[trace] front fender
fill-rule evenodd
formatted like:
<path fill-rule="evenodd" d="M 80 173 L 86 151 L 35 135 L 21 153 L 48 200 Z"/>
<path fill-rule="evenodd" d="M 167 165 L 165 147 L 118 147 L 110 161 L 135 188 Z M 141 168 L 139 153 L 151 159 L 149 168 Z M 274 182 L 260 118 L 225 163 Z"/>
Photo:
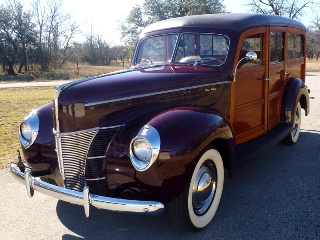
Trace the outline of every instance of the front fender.
<path fill-rule="evenodd" d="M 35 111 L 39 118 L 39 131 L 37 137 L 33 143 L 29 148 L 25 148 L 21 144 L 21 149 L 28 166 L 32 167 L 33 171 L 39 171 L 46 170 L 50 167 L 53 169 L 57 169 L 58 167 L 57 155 L 55 149 L 55 139 L 52 131 L 53 127 L 52 103 L 50 102 L 40 107 Z"/>
<path fill-rule="evenodd" d="M 290 79 L 286 86 L 284 93 L 282 108 L 284 119 L 283 119 L 285 123 L 292 124 L 293 126 L 294 120 L 295 109 L 299 101 L 301 103 L 301 107 L 305 110 L 305 112 L 306 117 L 309 113 L 309 91 L 305 84 L 301 79 L 297 78 L 292 78 L 294 79 Z"/>
<path fill-rule="evenodd" d="M 233 168 L 233 162 L 234 142 L 232 130 L 227 120 L 218 113 L 209 108 L 197 107 L 179 107 L 168 110 L 159 114 L 150 120 L 147 124 L 157 129 L 161 140 L 160 152 L 158 160 L 153 168 L 157 174 L 158 178 L 162 180 L 161 192 L 166 196 L 163 200 L 165 202 L 171 201 L 181 193 L 185 186 L 189 184 L 194 168 L 200 155 L 206 148 L 214 145 L 220 152 L 224 159 L 224 165 Z M 142 171 L 136 175 L 144 174 Z"/>

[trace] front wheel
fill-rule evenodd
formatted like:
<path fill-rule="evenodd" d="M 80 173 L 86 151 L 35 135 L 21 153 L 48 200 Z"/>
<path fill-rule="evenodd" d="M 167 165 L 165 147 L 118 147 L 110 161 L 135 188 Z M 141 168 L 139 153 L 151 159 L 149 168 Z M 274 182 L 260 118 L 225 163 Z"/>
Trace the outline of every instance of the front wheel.
<path fill-rule="evenodd" d="M 299 137 L 300 132 L 301 120 L 301 106 L 299 101 L 295 110 L 295 116 L 293 130 L 284 138 L 283 143 L 289 145 L 291 145 L 297 142 Z"/>
<path fill-rule="evenodd" d="M 169 215 L 172 221 L 179 227 L 185 229 L 189 229 L 193 231 L 198 231 L 208 225 L 214 216 L 218 207 L 222 194 L 224 179 L 224 169 L 222 157 L 216 149 L 210 149 L 203 153 L 198 162 L 194 170 L 189 184 L 182 193 L 181 195 L 168 204 Z"/>

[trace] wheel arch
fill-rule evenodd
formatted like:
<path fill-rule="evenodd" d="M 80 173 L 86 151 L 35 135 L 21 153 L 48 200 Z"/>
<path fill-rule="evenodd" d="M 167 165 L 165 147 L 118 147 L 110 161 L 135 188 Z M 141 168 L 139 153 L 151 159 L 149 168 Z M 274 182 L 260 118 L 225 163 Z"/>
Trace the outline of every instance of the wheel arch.
<path fill-rule="evenodd" d="M 210 148 L 214 148 L 219 151 L 220 155 L 221 154 L 224 166 L 224 168 L 228 169 L 229 170 L 229 174 L 230 178 L 233 174 L 234 166 L 234 142 L 231 147 L 230 144 L 230 143 L 221 138 L 217 138 L 212 141 L 209 146 Z"/>
<path fill-rule="evenodd" d="M 288 81 L 284 93 L 282 108 L 283 120 L 283 122 L 288 124 L 292 124 L 292 128 L 293 127 L 294 117 L 295 111 L 294 111 L 299 101 L 301 105 L 301 108 L 303 108 L 305 112 L 306 117 L 309 113 L 309 91 L 305 84 L 301 79 L 297 78 L 293 78 Z"/>

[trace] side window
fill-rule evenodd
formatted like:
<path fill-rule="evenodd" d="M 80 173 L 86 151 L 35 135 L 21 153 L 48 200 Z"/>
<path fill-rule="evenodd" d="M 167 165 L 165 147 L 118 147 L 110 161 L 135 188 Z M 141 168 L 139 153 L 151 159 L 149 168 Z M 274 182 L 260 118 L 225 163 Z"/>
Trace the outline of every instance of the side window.
<path fill-rule="evenodd" d="M 284 33 L 282 32 L 271 32 L 270 41 L 270 62 L 280 62 L 284 61 Z"/>
<path fill-rule="evenodd" d="M 202 33 L 204 34 L 196 33 L 185 33 L 182 34 L 178 44 L 178 48 L 176 54 L 175 61 L 179 62 L 188 63 L 194 63 L 195 60 L 204 59 L 208 60 L 207 65 L 215 66 L 220 65 L 224 62 L 227 56 L 229 48 L 229 39 L 225 36 L 216 34 Z M 210 57 L 212 61 L 208 61 Z"/>
<path fill-rule="evenodd" d="M 299 34 L 293 33 L 289 33 L 288 36 L 288 59 L 294 59 L 298 58 L 303 57 L 303 36 Z"/>
<path fill-rule="evenodd" d="M 263 48 L 262 50 L 263 44 L 263 34 L 261 33 L 259 34 L 251 35 L 244 39 L 240 52 L 239 60 L 246 56 L 247 53 L 251 51 L 253 51 L 257 53 L 257 61 L 253 62 L 247 62 L 243 61 L 239 64 L 238 68 L 252 67 L 253 66 L 262 65 L 263 53 Z"/>
<path fill-rule="evenodd" d="M 200 55 L 203 57 L 208 56 L 208 55 L 212 57 L 213 56 L 224 56 L 227 54 L 228 50 L 228 42 L 226 38 L 224 36 L 220 35 L 207 35 L 204 34 L 200 35 Z"/>
<path fill-rule="evenodd" d="M 187 56 L 191 56 L 196 55 L 196 39 L 194 34 L 183 34 L 180 40 L 178 47 L 177 55 L 176 56 L 176 60 L 178 60 L 178 61 Z"/>

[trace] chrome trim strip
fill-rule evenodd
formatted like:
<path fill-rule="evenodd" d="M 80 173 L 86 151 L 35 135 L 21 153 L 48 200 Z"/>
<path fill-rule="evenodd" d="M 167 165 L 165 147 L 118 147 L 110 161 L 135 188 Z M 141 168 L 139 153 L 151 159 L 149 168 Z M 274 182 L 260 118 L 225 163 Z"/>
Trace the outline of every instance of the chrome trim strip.
<path fill-rule="evenodd" d="M 119 101 L 124 101 L 139 98 L 157 95 L 161 95 L 163 94 L 176 92 L 189 90 L 198 88 L 203 87 L 213 86 L 218 85 L 229 83 L 231 83 L 231 81 L 224 81 L 222 82 L 205 84 L 194 86 L 189 87 L 181 88 L 170 90 L 157 92 L 151 93 L 143 94 L 127 97 L 119 98 L 108 100 L 90 103 L 85 104 L 84 106 L 87 107 L 103 104 L 111 103 Z"/>
<path fill-rule="evenodd" d="M 86 158 L 90 160 L 97 159 L 105 158 L 107 156 L 104 155 L 102 156 L 88 157 Z"/>
<path fill-rule="evenodd" d="M 64 170 L 62 154 L 62 152 L 61 137 L 60 132 L 54 130 L 53 128 L 53 133 L 55 136 L 56 149 L 55 150 L 57 154 L 59 169 L 59 171 L 61 175 L 62 179 L 62 183 L 64 184 L 65 179 Z"/>
<path fill-rule="evenodd" d="M 61 136 L 71 136 L 84 133 L 90 132 L 94 132 L 94 131 L 98 132 L 100 130 L 106 129 L 110 129 L 117 128 L 125 126 L 123 123 L 122 125 L 118 125 L 107 127 L 97 127 L 84 130 L 77 131 L 71 132 L 60 133 Z"/>
<path fill-rule="evenodd" d="M 80 192 L 68 189 L 47 183 L 24 173 L 20 171 L 19 167 L 14 163 L 10 163 L 10 170 L 14 177 L 20 182 L 26 184 L 27 190 L 29 192 L 36 190 L 45 194 L 62 200 L 68 202 L 75 204 L 84 206 L 86 216 L 89 217 L 90 213 L 90 206 L 93 206 L 97 208 L 109 210 L 113 211 L 128 212 L 136 213 L 155 214 L 159 214 L 164 211 L 164 206 L 162 203 L 154 201 L 142 201 L 122 199 L 113 198 L 91 194 L 89 191 L 89 187 L 85 186 L 83 192 Z"/>
<path fill-rule="evenodd" d="M 86 181 L 96 181 L 103 180 L 106 178 L 104 177 L 100 177 L 98 178 L 90 179 L 86 179 Z"/>

